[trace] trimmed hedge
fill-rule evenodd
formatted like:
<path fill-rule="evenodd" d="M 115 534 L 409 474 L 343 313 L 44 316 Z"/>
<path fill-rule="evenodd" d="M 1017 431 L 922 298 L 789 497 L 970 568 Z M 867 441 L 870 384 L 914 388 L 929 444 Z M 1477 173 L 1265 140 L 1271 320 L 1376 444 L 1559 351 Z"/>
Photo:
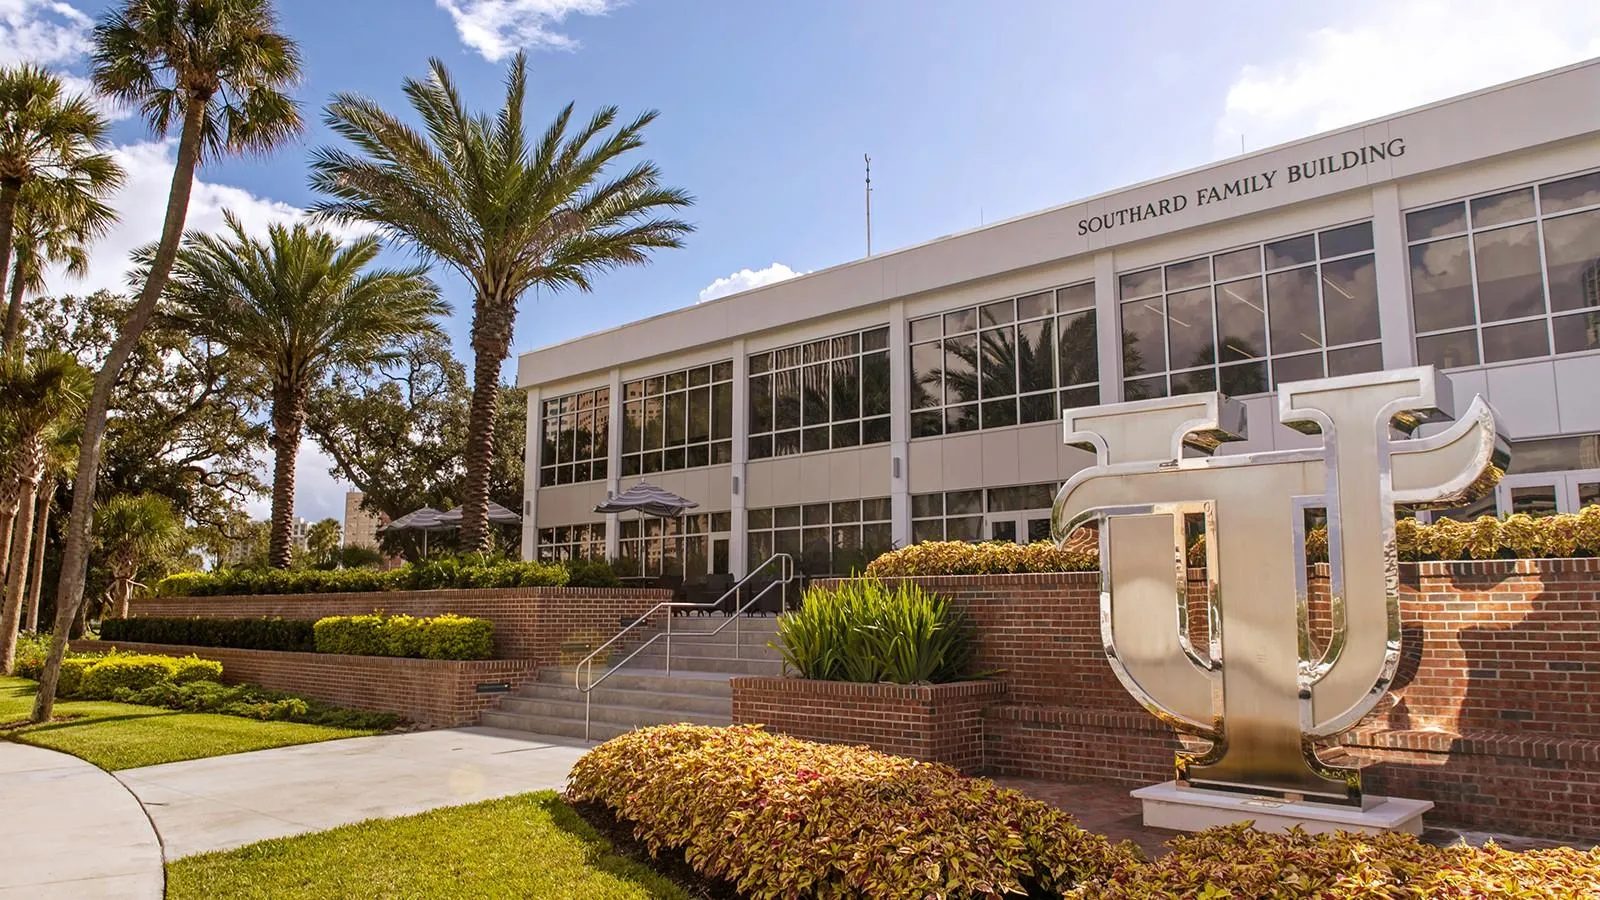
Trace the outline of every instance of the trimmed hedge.
<path fill-rule="evenodd" d="M 250 619 L 233 619 L 190 617 L 138 617 L 123 619 L 105 619 L 101 626 L 101 638 L 105 640 L 227 648 L 303 652 L 315 652 L 314 620 L 272 618 Z"/>
<path fill-rule="evenodd" d="M 1396 541 L 1399 558 L 1407 562 L 1525 558 L 1563 558 L 1600 556 L 1600 505 L 1590 505 L 1578 513 L 1534 517 L 1519 513 L 1500 519 L 1490 515 L 1467 521 L 1444 519 L 1428 525 L 1410 517 L 1396 520 Z M 891 578 L 929 576 L 1088 571 L 1098 571 L 1097 549 L 1059 549 L 1049 542 L 1022 545 L 1006 542 L 922 542 L 882 554 L 865 568 L 868 577 Z M 1307 555 L 1309 562 L 1327 562 L 1327 529 L 1318 527 L 1307 532 Z M 1203 537 L 1187 548 L 1190 566 L 1204 565 Z"/>
<path fill-rule="evenodd" d="M 1430 846 L 1407 834 L 1265 834 L 1239 824 L 1171 839 L 1170 852 L 1152 863 L 1134 846 L 1082 830 L 1066 813 L 983 779 L 965 778 L 949 767 L 890 756 L 866 748 L 818 744 L 766 733 L 758 725 L 723 728 L 677 725 L 636 730 L 593 749 L 574 764 L 567 799 L 603 807 L 653 853 L 676 852 L 702 877 L 727 881 L 744 897 L 994 898 L 1013 897 L 1154 900 L 1158 898 L 1384 898 L 1388 900 L 1495 897 L 1600 897 L 1600 850 L 1553 849 L 1513 852 L 1498 847 Z"/>
<path fill-rule="evenodd" d="M 377 611 L 371 615 L 326 617 L 314 623 L 315 649 L 319 653 L 459 660 L 490 659 L 493 652 L 493 625 L 490 621 L 448 614 L 424 618 L 405 615 L 389 616 Z"/>
<path fill-rule="evenodd" d="M 221 663 L 191 656 L 177 657 L 149 654 L 120 654 L 114 652 L 100 657 L 63 660 L 63 677 L 57 691 L 58 695 L 87 699 L 113 699 L 118 690 L 137 691 L 163 683 L 176 685 L 202 681 L 220 681 L 223 669 Z M 65 674 L 67 663 L 75 663 L 76 674 L 69 688 Z"/>
<path fill-rule="evenodd" d="M 154 596 L 217 596 L 376 592 L 411 590 L 576 586 L 611 587 L 619 582 L 608 564 L 588 562 L 567 564 L 535 561 L 495 560 L 479 557 L 437 557 L 384 572 L 367 569 L 318 570 L 248 569 L 224 569 L 212 572 L 184 572 L 164 578 L 155 585 Z"/>
<path fill-rule="evenodd" d="M 677 725 L 636 730 L 593 749 L 576 763 L 569 778 L 568 799 L 605 805 L 653 853 L 678 850 L 701 876 L 729 881 L 741 894 L 756 897 L 871 897 L 877 899 L 1014 895 L 1059 897 L 1082 884 L 1099 882 L 1139 860 L 1137 849 L 1082 830 L 1066 813 L 985 780 L 964 778 L 952 768 L 895 757 L 862 748 L 817 744 L 768 733 L 755 726 L 712 727 Z"/>
<path fill-rule="evenodd" d="M 869 683 L 942 683 L 967 678 L 976 653 L 976 634 L 965 615 L 945 599 L 907 581 L 891 587 L 874 578 L 848 581 L 831 588 L 808 587 L 798 610 L 781 615 L 777 624 L 776 645 L 786 661 L 808 679 Z"/>

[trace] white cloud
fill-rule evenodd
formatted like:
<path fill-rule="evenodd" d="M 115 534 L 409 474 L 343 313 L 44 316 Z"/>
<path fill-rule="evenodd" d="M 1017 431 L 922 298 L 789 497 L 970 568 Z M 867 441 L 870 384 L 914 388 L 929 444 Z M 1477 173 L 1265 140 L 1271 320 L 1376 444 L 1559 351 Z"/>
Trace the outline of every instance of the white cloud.
<path fill-rule="evenodd" d="M 437 4 L 451 15 L 462 41 L 493 63 L 515 53 L 519 48 L 572 50 L 578 46 L 578 41 L 554 29 L 570 15 L 603 15 L 620 4 L 615 0 L 436 0 Z"/>
<path fill-rule="evenodd" d="M 328 518 L 343 520 L 345 492 L 355 489 L 331 475 L 332 460 L 310 439 L 306 438 L 302 442 L 296 457 L 295 490 L 295 515 L 313 522 Z M 252 520 L 263 521 L 270 519 L 271 497 L 270 491 L 244 502 L 245 511 Z M 263 454 L 259 460 L 269 479 L 273 469 L 273 460 L 270 451 Z"/>
<path fill-rule="evenodd" d="M 760 270 L 743 269 L 728 276 L 718 278 L 699 292 L 697 303 L 701 303 L 793 278 L 805 273 L 797 273 L 784 264 L 776 262 Z"/>
<path fill-rule="evenodd" d="M 88 51 L 91 20 L 69 4 L 47 0 L 0 0 L 0 64 L 8 65 L 25 62 L 51 66 L 75 61 Z"/>
<path fill-rule="evenodd" d="M 1232 83 L 1215 130 L 1215 151 L 1220 157 L 1238 153 L 1241 134 L 1251 150 L 1370 119 L 1600 55 L 1600 4 L 1590 0 L 1542 0 L 1533 4 L 1497 0 L 1396 0 L 1375 5 L 1347 25 L 1319 29 L 1282 48 L 1282 54 L 1269 62 L 1244 66 Z"/>

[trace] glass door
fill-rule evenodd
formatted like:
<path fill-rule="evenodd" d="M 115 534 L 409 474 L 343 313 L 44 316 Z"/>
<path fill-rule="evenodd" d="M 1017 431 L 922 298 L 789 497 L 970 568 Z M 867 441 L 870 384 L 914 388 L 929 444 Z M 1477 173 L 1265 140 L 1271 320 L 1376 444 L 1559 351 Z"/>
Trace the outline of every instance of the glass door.
<path fill-rule="evenodd" d="M 1050 539 L 1051 513 L 1048 509 L 1027 511 L 990 514 L 985 517 L 985 539 L 993 541 L 1002 541 L 1025 544 Z"/>

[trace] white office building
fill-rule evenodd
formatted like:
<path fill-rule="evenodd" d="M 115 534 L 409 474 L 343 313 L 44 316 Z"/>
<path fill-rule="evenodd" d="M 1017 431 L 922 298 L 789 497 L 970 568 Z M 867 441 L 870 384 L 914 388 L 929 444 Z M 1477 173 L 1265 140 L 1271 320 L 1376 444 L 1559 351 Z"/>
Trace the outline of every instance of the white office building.
<path fill-rule="evenodd" d="M 1275 423 L 1272 390 L 1278 382 L 1430 363 L 1449 373 L 1459 406 L 1481 393 L 1493 404 L 1514 443 L 1511 472 L 1482 510 L 1567 511 L 1600 499 L 1600 59 L 661 315 L 521 355 L 517 383 L 530 393 L 524 555 L 607 554 L 644 574 L 743 571 L 779 549 L 795 553 L 808 573 L 847 572 L 888 547 L 928 539 L 1023 539 L 1045 536 L 1053 491 L 1091 457 L 1062 444 L 1060 416 L 1065 407 L 1218 389 L 1246 401 L 1250 438 L 1221 452 L 1300 446 L 1310 439 Z M 598 516 L 595 503 L 643 479 L 701 503 L 695 515 L 667 521 Z"/>

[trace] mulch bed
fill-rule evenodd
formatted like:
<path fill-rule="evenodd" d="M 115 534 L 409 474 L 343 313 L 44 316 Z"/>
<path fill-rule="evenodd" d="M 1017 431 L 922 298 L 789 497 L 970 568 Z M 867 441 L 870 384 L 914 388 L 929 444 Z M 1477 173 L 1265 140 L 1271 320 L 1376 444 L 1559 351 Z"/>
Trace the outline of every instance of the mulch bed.
<path fill-rule="evenodd" d="M 616 817 L 608 807 L 596 802 L 569 802 L 572 808 L 587 822 L 611 842 L 617 854 L 651 868 L 676 882 L 692 895 L 703 900 L 745 900 L 745 895 L 740 893 L 726 880 L 708 878 L 697 873 L 686 861 L 682 852 L 675 850 L 665 850 L 653 857 L 645 845 L 633 837 L 631 827 L 627 822 Z"/>

